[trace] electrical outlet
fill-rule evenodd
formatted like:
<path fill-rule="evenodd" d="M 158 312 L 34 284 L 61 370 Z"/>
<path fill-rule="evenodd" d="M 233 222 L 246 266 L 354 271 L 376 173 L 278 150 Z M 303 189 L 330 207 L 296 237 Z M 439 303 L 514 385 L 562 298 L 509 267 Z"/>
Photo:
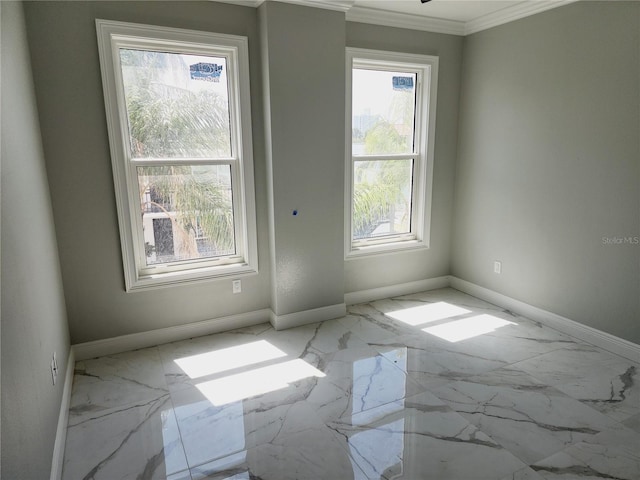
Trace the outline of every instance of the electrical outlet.
<path fill-rule="evenodd" d="M 501 274 L 501 262 L 499 261 L 494 261 L 494 273 L 499 274 Z"/>
<path fill-rule="evenodd" d="M 232 290 L 234 294 L 241 293 L 242 289 L 241 284 L 241 280 L 234 280 L 232 283 Z"/>

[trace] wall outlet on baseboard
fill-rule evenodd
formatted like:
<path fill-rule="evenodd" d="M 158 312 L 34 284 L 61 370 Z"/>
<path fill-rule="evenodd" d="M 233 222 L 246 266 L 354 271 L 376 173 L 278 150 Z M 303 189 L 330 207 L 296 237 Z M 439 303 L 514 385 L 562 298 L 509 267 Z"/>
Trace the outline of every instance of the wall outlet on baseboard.
<path fill-rule="evenodd" d="M 500 261 L 494 261 L 494 273 L 499 274 L 501 274 L 502 265 Z"/>
<path fill-rule="evenodd" d="M 234 294 L 241 293 L 242 289 L 241 284 L 241 280 L 234 280 L 232 283 L 232 290 Z"/>

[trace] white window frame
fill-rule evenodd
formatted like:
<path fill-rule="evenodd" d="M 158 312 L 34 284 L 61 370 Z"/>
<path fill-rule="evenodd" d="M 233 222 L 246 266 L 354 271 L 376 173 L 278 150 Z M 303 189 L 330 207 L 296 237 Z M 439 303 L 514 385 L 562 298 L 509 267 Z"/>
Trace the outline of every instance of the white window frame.
<path fill-rule="evenodd" d="M 345 154 L 346 158 L 345 181 L 345 259 L 367 255 L 400 252 L 410 249 L 429 248 L 435 135 L 438 68 L 438 57 L 354 48 L 346 48 L 346 131 Z M 354 68 L 386 69 L 400 72 L 417 73 L 415 124 L 415 150 L 409 154 L 381 155 L 352 155 L 352 74 Z M 401 159 L 414 159 L 412 198 L 411 233 L 385 236 L 378 238 L 353 240 L 353 228 L 352 223 L 354 166 L 356 159 L 384 160 Z"/>
<path fill-rule="evenodd" d="M 121 242 L 126 292 L 201 281 L 222 277 L 255 274 L 258 270 L 256 220 L 251 131 L 248 41 L 246 37 L 111 21 L 97 19 L 96 24 L 101 68 Z M 136 168 L 143 165 L 176 164 L 179 160 L 154 159 L 147 163 L 140 159 L 132 160 L 129 145 L 128 121 L 121 77 L 119 48 L 146 48 L 159 51 L 225 57 L 227 62 L 231 145 L 231 157 L 223 159 L 188 159 L 186 165 L 231 165 L 232 193 L 236 251 L 235 255 L 208 259 L 147 266 L 140 214 Z"/>

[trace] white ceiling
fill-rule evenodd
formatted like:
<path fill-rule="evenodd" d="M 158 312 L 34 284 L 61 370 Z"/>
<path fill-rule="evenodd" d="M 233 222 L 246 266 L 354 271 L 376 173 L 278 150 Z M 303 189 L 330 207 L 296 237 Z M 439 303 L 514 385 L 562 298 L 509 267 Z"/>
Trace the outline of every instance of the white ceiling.
<path fill-rule="evenodd" d="M 483 16 L 495 13 L 502 9 L 512 7 L 523 2 L 523 0 L 496 0 L 492 1 L 484 0 L 432 0 L 428 3 L 423 4 L 418 0 L 355 0 L 353 7 L 360 8 L 365 8 L 409 14 L 415 16 L 422 16 L 464 22 L 468 22 Z"/>
<path fill-rule="evenodd" d="M 467 35 L 572 2 L 577 0 L 433 0 L 423 5 L 419 0 L 343 0 L 351 4 L 347 11 L 347 20 L 379 24 L 461 35 Z M 341 0 L 316 0 L 320 2 L 335 2 Z"/>
<path fill-rule="evenodd" d="M 317 7 L 344 11 L 348 21 L 360 22 L 392 26 L 459 35 L 467 35 L 553 8 L 577 1 L 578 0 L 433 0 L 423 5 L 420 0 L 213 0 L 256 7 L 266 1 L 279 1 Z"/>

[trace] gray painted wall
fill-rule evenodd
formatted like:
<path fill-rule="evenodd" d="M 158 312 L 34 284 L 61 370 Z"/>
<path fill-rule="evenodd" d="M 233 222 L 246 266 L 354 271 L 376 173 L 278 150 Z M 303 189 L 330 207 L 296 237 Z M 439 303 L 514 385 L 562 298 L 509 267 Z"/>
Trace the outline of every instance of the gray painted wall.
<path fill-rule="evenodd" d="M 454 178 L 457 149 L 459 94 L 463 38 L 458 36 L 347 22 L 347 47 L 353 47 L 439 56 L 439 73 L 436 120 L 433 191 L 432 192 L 430 249 L 350 259 L 345 262 L 345 292 L 352 292 L 427 279 L 450 274 L 450 250 L 452 225 Z"/>
<path fill-rule="evenodd" d="M 26 33 L 20 4 L 0 1 L 2 28 L 2 376 L 2 478 L 48 478 L 69 343 L 64 298 L 74 343 L 164 327 L 272 306 L 280 314 L 339 302 L 342 293 L 441 276 L 448 273 L 639 343 L 640 245 L 603 245 L 603 238 L 640 237 L 639 57 L 640 4 L 580 2 L 465 38 L 347 22 L 340 14 L 284 5 L 266 7 L 261 43 L 256 9 L 206 2 L 27 2 Z M 214 31 L 249 36 L 260 265 L 260 275 L 244 278 L 242 295 L 232 295 L 230 280 L 131 294 L 125 294 L 94 23 L 99 18 Z M 342 261 L 342 163 L 344 78 L 336 70 L 344 60 L 344 46 L 438 55 L 440 63 L 431 241 L 430 250 Z M 313 153 L 297 164 L 298 156 L 305 154 L 303 142 L 287 144 L 287 127 L 304 137 L 308 131 L 289 117 L 305 94 L 288 84 L 291 58 L 299 69 L 329 68 L 336 77 L 307 79 L 324 93 L 304 106 L 305 120 L 337 142 L 326 159 L 318 154 L 320 135 L 312 135 Z M 270 95 L 267 114 L 272 173 L 266 168 L 262 82 Z M 48 367 L 52 351 L 57 351 L 61 382 L 51 387 Z M 25 34 L 28 33 L 42 136 L 41 142 Z M 268 217 L 272 215 L 273 264 L 277 266 L 271 283 Z M 290 251 L 303 276 L 287 271 Z M 305 49 L 321 56 L 320 67 L 300 53 Z M 315 30 L 312 20 L 327 21 L 330 33 Z M 313 41 L 331 40 L 326 57 Z M 492 274 L 493 260 L 503 261 L 503 275 Z M 317 122 L 305 116 L 318 107 L 324 112 Z M 316 296 L 318 282 L 334 282 Z M 261 49 L 268 75 L 261 78 Z M 317 221 L 323 225 L 321 232 L 310 231 Z M 299 219 L 289 215 L 292 208 L 300 209 Z M 328 171 L 315 170 L 325 160 Z M 309 182 L 309 171 L 321 181 Z M 325 241 L 316 245 L 314 233 Z"/>
<path fill-rule="evenodd" d="M 25 9 L 72 341 L 83 342 L 272 307 L 279 314 L 334 304 L 346 293 L 451 274 L 637 342 L 633 324 L 638 318 L 638 246 L 602 246 L 602 236 L 638 236 L 638 37 L 637 4 L 580 2 L 464 38 L 343 21 L 342 14 L 283 4 L 261 6 L 264 27 L 260 33 L 257 9 L 213 2 L 78 2 L 27 2 Z M 95 18 L 101 18 L 237 34 L 249 37 L 260 273 L 243 279 L 243 294 L 232 296 L 230 279 L 146 292 L 125 293 L 94 23 Z M 342 240 L 342 172 L 336 171 L 341 159 L 344 83 L 336 65 L 344 59 L 343 46 L 439 55 L 440 63 L 430 249 L 343 261 Z M 305 78 L 323 93 L 311 99 L 289 78 L 309 69 L 319 75 L 310 48 L 336 77 Z M 336 141 L 326 159 L 318 152 L 326 148 L 313 133 L 316 128 Z M 492 260 L 503 260 L 504 274 L 492 274 Z M 323 113 L 317 122 L 307 114 L 318 107 Z M 313 41 L 328 41 L 326 54 Z M 325 17 L 329 33 L 318 30 Z M 305 154 L 305 140 L 315 147 Z M 301 210 L 298 218 L 290 214 L 294 208 Z M 269 166 L 264 151 L 272 153 Z M 297 114 L 305 121 L 290 120 Z"/>
<path fill-rule="evenodd" d="M 1 188 L 1 277 L 1 310 L 2 326 L 1 349 L 1 475 L 3 479 L 26 480 L 49 478 L 58 417 L 69 350 L 69 338 L 55 235 L 30 67 L 22 7 L 20 3 L 2 1 L 0 5 L 1 29 L 1 149 L 2 165 Z M 52 385 L 50 363 L 54 350 L 57 354 L 59 369 L 57 386 Z"/>
<path fill-rule="evenodd" d="M 272 273 L 272 309 L 276 316 L 344 303 L 343 217 L 344 213 L 345 69 L 345 13 L 281 3 L 265 3 L 260 8 L 260 22 L 263 45 L 267 130 L 270 141 L 267 153 L 270 175 L 269 179 Z"/>
<path fill-rule="evenodd" d="M 262 309 L 269 307 L 269 277 L 263 122 L 260 74 L 260 58 L 256 9 L 212 2 L 64 2 L 26 2 L 25 7 L 36 89 L 62 268 L 72 343 L 82 342 L 183 324 Z M 193 285 L 130 293 L 125 292 L 117 219 L 95 27 L 96 18 L 200 30 L 248 36 L 250 56 L 253 136 L 258 224 L 259 274 L 242 278 L 242 294 L 232 294 L 231 279 L 216 280 Z"/>
<path fill-rule="evenodd" d="M 30 2 L 25 5 L 35 82 L 60 253 L 72 342 L 76 343 L 177 325 L 270 307 L 279 315 L 342 303 L 344 291 L 349 292 L 424 279 L 449 273 L 452 198 L 462 38 L 452 36 L 348 23 L 342 13 L 277 3 L 264 6 L 268 21 L 260 42 L 257 9 L 212 2 Z M 125 293 L 112 176 L 94 24 L 95 18 L 100 18 L 245 35 L 249 37 L 260 275 L 243 278 L 243 294 L 232 295 L 230 279 L 152 291 Z M 441 56 L 431 250 L 343 261 L 343 232 L 344 46 L 433 54 Z M 270 166 L 266 164 L 263 112 L 263 79 L 267 82 L 268 150 L 273 154 Z M 273 215 L 271 240 L 269 236 L 269 215 Z M 266 50 L 265 65 L 261 62 L 261 49 Z M 293 208 L 301 212 L 296 218 L 290 214 Z M 273 192 L 267 195 L 267 185 L 273 186 Z"/>
<path fill-rule="evenodd" d="M 640 237 L 640 68 L 639 64 L 640 4 L 631 2 L 579 2 L 466 37 L 464 47 L 460 116 L 459 160 L 456 180 L 455 227 L 453 241 L 453 275 L 636 343 L 640 343 L 640 244 L 605 245 L 602 238 Z M 503 274 L 493 274 L 493 260 L 503 261 Z"/>

